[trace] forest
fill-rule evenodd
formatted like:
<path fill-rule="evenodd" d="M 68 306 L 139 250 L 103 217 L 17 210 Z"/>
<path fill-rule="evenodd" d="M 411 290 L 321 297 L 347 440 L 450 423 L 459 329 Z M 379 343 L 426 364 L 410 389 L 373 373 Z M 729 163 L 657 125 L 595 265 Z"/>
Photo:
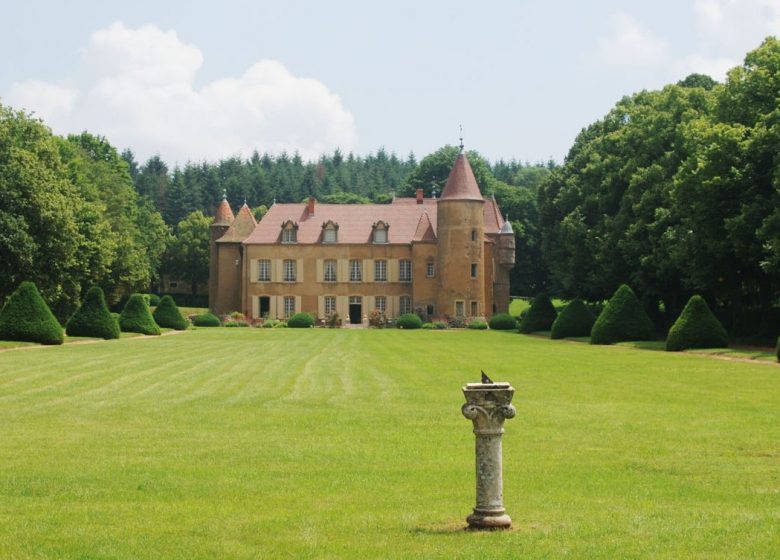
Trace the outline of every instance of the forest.
<path fill-rule="evenodd" d="M 564 299 L 579 297 L 594 303 L 607 299 L 622 282 L 633 286 L 662 332 L 692 294 L 703 294 L 735 337 L 771 337 L 780 329 L 780 157 L 780 41 L 769 37 L 720 83 L 698 73 L 656 91 L 642 91 L 619 100 L 609 113 L 580 132 L 563 162 L 489 161 L 473 150 L 468 155 L 483 194 L 494 195 L 514 227 L 518 260 L 511 277 L 512 295 L 531 296 L 543 291 Z M 234 157 L 215 162 L 189 162 L 171 169 L 159 155 L 139 163 L 130 148 L 120 153 L 107 139 L 90 133 L 60 137 L 34 116 L 0 104 L 0 301 L 23 280 L 34 280 L 60 316 L 66 316 L 90 285 L 101 285 L 113 303 L 132 291 L 153 289 L 161 275 L 175 271 L 197 285 L 207 281 L 209 219 L 224 191 L 234 210 L 246 201 L 259 219 L 272 203 L 301 201 L 310 196 L 329 203 L 384 203 L 422 187 L 428 197 L 441 191 L 458 148 L 448 145 L 418 160 L 413 153 L 403 158 L 383 149 L 365 156 L 336 151 L 306 162 L 298 154 L 254 152 L 249 158 Z"/>

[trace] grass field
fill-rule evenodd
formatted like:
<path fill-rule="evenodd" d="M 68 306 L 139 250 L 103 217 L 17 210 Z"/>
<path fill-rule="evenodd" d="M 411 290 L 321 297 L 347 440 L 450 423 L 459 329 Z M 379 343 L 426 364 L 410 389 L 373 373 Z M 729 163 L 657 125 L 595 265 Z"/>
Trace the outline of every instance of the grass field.
<path fill-rule="evenodd" d="M 173 335 L 0 352 L 0 558 L 159 559 L 260 558 L 773 558 L 780 549 L 780 367 L 772 364 L 742 363 L 701 356 L 562 342 L 504 332 L 360 330 L 201 329 Z M 504 440 L 505 504 L 516 525 L 510 532 L 474 533 L 462 531 L 474 500 L 473 433 L 460 413 L 462 384 L 477 380 L 480 369 L 515 386 L 517 417 L 507 422 Z"/>

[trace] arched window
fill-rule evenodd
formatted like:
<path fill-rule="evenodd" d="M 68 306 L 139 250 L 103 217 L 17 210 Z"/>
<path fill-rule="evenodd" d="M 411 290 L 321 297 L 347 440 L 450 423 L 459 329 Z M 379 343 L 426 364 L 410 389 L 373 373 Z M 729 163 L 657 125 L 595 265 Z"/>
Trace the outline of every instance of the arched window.
<path fill-rule="evenodd" d="M 378 244 L 388 243 L 388 231 L 389 227 L 386 223 L 382 221 L 378 221 L 373 225 L 372 242 Z"/>
<path fill-rule="evenodd" d="M 282 224 L 282 238 L 281 236 L 282 243 L 297 243 L 297 237 L 298 225 L 294 222 L 292 220 L 288 220 Z"/>
<path fill-rule="evenodd" d="M 330 220 L 322 224 L 322 243 L 337 243 L 338 237 L 338 231 L 339 225 Z"/>

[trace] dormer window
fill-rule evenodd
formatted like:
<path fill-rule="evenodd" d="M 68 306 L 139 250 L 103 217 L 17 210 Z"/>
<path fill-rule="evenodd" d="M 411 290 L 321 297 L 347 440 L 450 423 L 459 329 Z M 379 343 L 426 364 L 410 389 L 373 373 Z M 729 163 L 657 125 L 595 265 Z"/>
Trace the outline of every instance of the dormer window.
<path fill-rule="evenodd" d="M 338 230 L 339 226 L 334 222 L 330 220 L 322 224 L 322 243 L 337 243 L 338 237 Z"/>
<path fill-rule="evenodd" d="M 288 221 L 282 224 L 282 238 L 281 236 L 282 243 L 297 243 L 297 235 L 298 225 L 289 219 Z"/>
<path fill-rule="evenodd" d="M 384 244 L 388 242 L 388 230 L 389 226 L 385 223 L 381 221 L 374 223 L 373 228 L 372 239 L 374 244 Z"/>

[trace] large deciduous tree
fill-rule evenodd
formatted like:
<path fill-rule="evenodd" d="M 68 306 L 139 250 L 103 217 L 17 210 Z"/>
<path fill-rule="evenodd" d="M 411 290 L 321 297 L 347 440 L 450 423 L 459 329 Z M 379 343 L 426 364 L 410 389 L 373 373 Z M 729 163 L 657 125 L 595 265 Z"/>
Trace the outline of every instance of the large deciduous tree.
<path fill-rule="evenodd" d="M 190 282 L 193 296 L 197 293 L 198 286 L 208 281 L 209 271 L 209 244 L 210 240 L 209 227 L 212 220 L 199 211 L 194 211 L 177 224 L 164 258 L 164 268 L 165 272 L 176 277 Z"/>

